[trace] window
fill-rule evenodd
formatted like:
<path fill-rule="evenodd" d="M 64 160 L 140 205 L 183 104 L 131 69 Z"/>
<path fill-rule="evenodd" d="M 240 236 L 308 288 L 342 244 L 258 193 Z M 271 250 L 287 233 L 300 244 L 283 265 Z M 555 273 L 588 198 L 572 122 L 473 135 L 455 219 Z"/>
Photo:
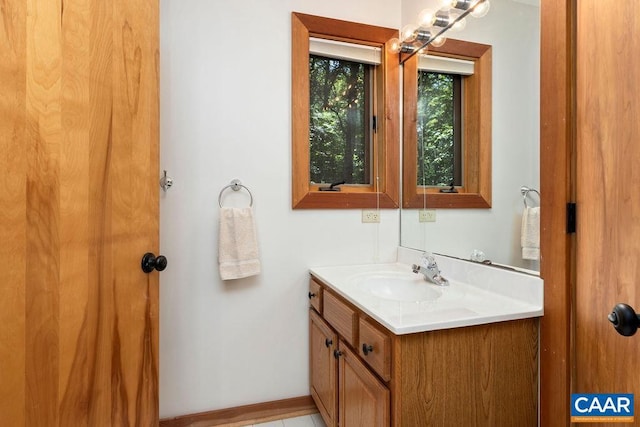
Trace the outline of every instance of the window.
<path fill-rule="evenodd" d="M 374 112 L 371 106 L 372 80 L 372 66 L 358 62 L 331 58 L 310 54 L 310 174 L 311 184 L 328 184 L 342 182 L 348 185 L 371 184 L 371 163 L 372 127 L 374 120 Z"/>
<path fill-rule="evenodd" d="M 403 208 L 427 208 L 491 208 L 491 46 L 449 39 L 440 48 L 432 48 L 428 56 L 415 55 L 404 63 L 403 71 L 404 87 L 403 112 Z M 455 186 L 455 193 L 450 192 L 451 185 Z"/>
<path fill-rule="evenodd" d="M 292 13 L 292 204 L 294 209 L 311 208 L 397 208 L 399 203 L 398 138 L 399 107 L 398 56 L 389 52 L 385 44 L 397 34 L 396 30 L 296 13 Z M 332 184 L 340 182 L 340 191 L 324 191 Z"/>

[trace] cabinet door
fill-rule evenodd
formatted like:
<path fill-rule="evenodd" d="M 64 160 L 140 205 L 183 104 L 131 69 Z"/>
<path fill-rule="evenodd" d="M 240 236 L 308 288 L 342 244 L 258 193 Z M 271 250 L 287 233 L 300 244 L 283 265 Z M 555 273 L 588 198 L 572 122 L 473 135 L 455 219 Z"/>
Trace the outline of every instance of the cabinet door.
<path fill-rule="evenodd" d="M 390 423 L 390 392 L 365 366 L 358 358 L 344 343 L 340 343 L 339 374 L 340 418 L 342 427 L 388 427 Z"/>
<path fill-rule="evenodd" d="M 338 347 L 338 339 L 336 334 L 318 314 L 312 308 L 310 311 L 310 376 L 311 394 L 324 420 L 327 427 L 337 427 L 337 360 L 334 356 L 334 352 Z"/>
<path fill-rule="evenodd" d="M 389 335 L 376 327 L 369 321 L 361 318 L 359 325 L 359 344 L 357 348 L 360 356 L 371 368 L 379 374 L 384 381 L 389 381 L 391 374 L 391 339 Z"/>

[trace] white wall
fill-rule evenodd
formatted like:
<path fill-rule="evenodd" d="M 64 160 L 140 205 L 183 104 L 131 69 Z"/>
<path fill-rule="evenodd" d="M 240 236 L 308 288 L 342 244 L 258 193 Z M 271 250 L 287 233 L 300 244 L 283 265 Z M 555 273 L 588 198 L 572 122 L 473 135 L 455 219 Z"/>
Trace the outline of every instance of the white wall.
<path fill-rule="evenodd" d="M 294 11 L 396 28 L 412 21 L 423 6 L 419 0 L 361 0 L 357 1 L 261 0 L 161 0 L 161 165 L 175 180 L 174 186 L 161 197 L 161 252 L 169 258 L 169 267 L 161 275 L 160 322 L 160 417 L 168 417 L 308 394 L 307 270 L 309 266 L 393 261 L 399 240 L 399 211 L 384 210 L 381 225 L 360 224 L 360 210 L 298 211 L 291 210 L 290 13 Z M 519 192 L 520 185 L 538 186 L 539 8 L 507 0 L 492 0 L 492 11 L 481 20 L 470 19 L 466 30 L 454 37 L 493 45 L 493 208 L 489 210 L 438 210 L 436 224 L 418 224 L 415 209 L 403 212 L 403 245 L 411 247 L 425 246 L 437 252 L 468 256 L 473 248 L 482 249 L 491 259 L 524 266 L 517 256 L 522 199 Z M 260 276 L 228 283 L 220 281 L 217 269 L 217 200 L 220 189 L 237 177 L 253 192 L 263 271 Z M 226 205 L 245 205 L 246 194 L 226 192 Z"/>
<path fill-rule="evenodd" d="M 309 394 L 308 379 L 308 356 L 307 283 L 309 266 L 394 260 L 399 238 L 399 211 L 384 210 L 380 225 L 360 224 L 360 210 L 303 211 L 291 209 L 290 12 L 295 11 L 396 28 L 400 26 L 400 0 L 278 0 L 161 0 L 161 165 L 176 182 L 161 198 L 161 252 L 168 257 L 168 268 L 161 274 L 160 305 L 160 417 L 167 417 Z M 220 280 L 217 268 L 218 195 L 222 187 L 237 177 L 253 192 L 263 271 L 260 276 L 226 283 Z M 226 205 L 245 205 L 246 194 L 227 192 Z"/>
<path fill-rule="evenodd" d="M 520 238 L 520 228 L 523 200 L 519 190 L 522 184 L 539 190 L 539 7 L 510 0 L 491 0 L 490 14 L 480 19 L 467 17 L 467 26 L 463 32 L 455 33 L 450 37 L 492 45 L 493 70 L 492 107 L 492 209 L 437 209 L 435 223 L 418 223 L 418 210 L 403 210 L 401 241 L 403 246 L 430 250 L 442 253 L 468 258 L 473 249 L 483 250 L 488 258 L 498 262 L 528 268 L 537 268 L 538 263 L 521 259 Z M 426 6 L 424 0 L 402 0 L 402 19 L 404 24 L 416 21 L 419 11 Z"/>

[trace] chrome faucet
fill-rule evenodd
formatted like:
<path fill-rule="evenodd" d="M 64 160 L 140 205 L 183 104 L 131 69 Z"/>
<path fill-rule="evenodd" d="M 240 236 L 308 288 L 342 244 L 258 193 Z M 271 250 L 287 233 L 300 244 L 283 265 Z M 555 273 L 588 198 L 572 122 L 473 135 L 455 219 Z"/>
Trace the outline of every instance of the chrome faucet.
<path fill-rule="evenodd" d="M 414 273 L 422 273 L 426 280 L 437 285 L 442 286 L 449 286 L 449 281 L 440 274 L 440 271 L 434 257 L 431 253 L 425 252 L 422 256 L 420 261 L 420 265 L 413 264 L 412 269 Z"/>

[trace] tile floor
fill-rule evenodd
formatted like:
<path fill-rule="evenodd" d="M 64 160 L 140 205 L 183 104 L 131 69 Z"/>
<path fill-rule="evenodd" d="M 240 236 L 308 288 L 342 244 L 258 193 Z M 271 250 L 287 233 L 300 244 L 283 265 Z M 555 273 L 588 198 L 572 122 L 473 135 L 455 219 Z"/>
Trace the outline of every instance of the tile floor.
<path fill-rule="evenodd" d="M 311 415 L 292 418 L 267 422 L 265 423 L 255 424 L 251 427 L 326 427 L 319 413 L 316 413 Z"/>

